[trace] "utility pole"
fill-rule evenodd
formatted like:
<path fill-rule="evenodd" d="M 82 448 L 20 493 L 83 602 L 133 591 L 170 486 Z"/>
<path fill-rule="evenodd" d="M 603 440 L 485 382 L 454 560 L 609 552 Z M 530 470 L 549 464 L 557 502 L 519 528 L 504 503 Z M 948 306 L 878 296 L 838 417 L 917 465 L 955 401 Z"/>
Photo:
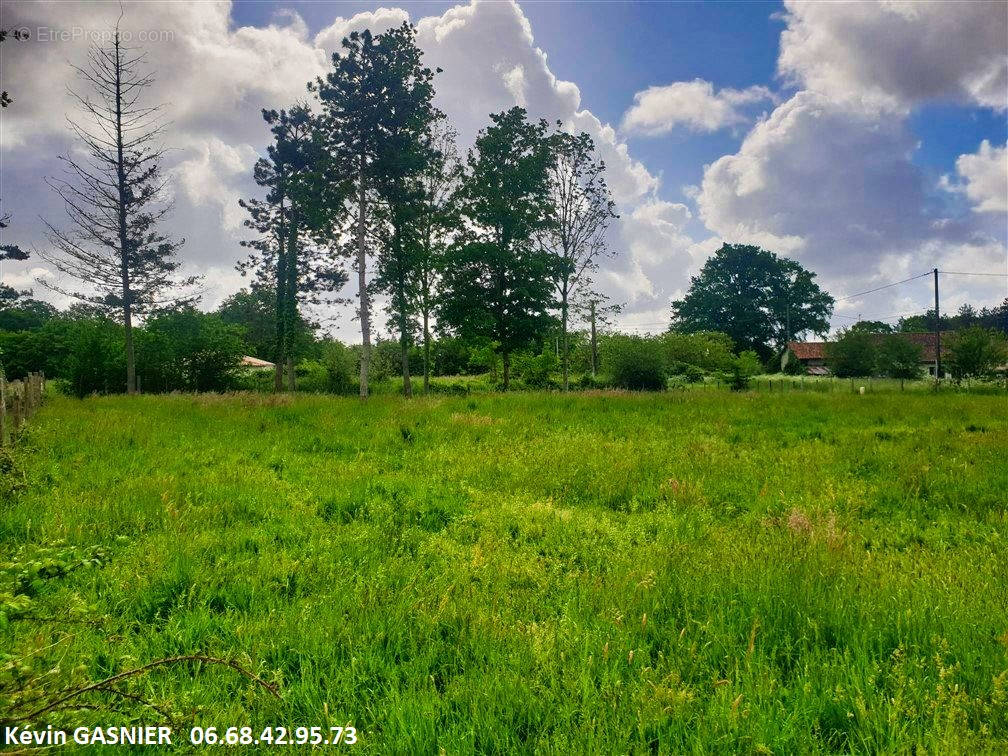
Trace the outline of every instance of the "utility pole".
<path fill-rule="evenodd" d="M 936 347 L 935 358 L 936 374 L 935 372 L 936 381 L 940 381 L 941 375 L 941 346 L 940 323 L 938 269 L 934 268 L 933 272 L 934 278 L 935 323 L 935 338 Z"/>

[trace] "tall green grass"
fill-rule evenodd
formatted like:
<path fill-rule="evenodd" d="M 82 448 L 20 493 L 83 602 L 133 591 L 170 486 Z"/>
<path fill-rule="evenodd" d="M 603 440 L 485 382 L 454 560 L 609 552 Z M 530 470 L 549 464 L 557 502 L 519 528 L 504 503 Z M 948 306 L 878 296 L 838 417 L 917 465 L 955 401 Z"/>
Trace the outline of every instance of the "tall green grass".
<path fill-rule="evenodd" d="M 65 681 L 96 679 L 165 655 L 200 653 L 236 659 L 281 689 L 279 701 L 228 669 L 172 667 L 139 678 L 129 690 L 174 712 L 188 725 L 356 725 L 364 752 L 785 752 L 1008 751 L 1008 402 L 998 396 L 692 391 L 658 395 L 488 395 L 417 400 L 185 396 L 51 400 L 16 447 L 0 519 L 0 553 L 5 558 L 59 541 L 108 551 L 105 568 L 77 570 L 38 587 L 33 614 L 54 617 L 76 606 L 67 623 L 15 620 L 0 630 L 0 645 L 31 668 Z M 110 723 L 108 712 L 66 713 L 63 724 Z M 138 706 L 133 715 L 148 723 L 158 719 Z"/>

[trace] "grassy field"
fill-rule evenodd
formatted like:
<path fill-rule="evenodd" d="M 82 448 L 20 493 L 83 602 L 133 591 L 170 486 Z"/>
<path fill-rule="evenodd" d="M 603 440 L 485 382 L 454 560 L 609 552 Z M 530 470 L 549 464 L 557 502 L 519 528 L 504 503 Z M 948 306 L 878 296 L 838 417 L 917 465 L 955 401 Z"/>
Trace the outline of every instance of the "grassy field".
<path fill-rule="evenodd" d="M 379 397 L 364 405 L 353 399 L 189 396 L 49 400 L 4 465 L 0 538 L 8 612 L 0 633 L 6 659 L 0 707 L 19 708 L 18 685 L 46 692 L 96 680 L 162 657 L 195 653 L 234 660 L 278 688 L 279 699 L 230 668 L 196 663 L 167 666 L 127 680 L 121 689 L 140 701 L 98 693 L 80 697 L 83 704 L 124 709 L 120 716 L 89 709 L 43 716 L 54 725 L 161 720 L 139 701 L 156 704 L 184 727 L 353 724 L 360 733 L 359 752 L 678 752 L 1007 751 L 1008 741 L 1008 401 L 1002 396 L 705 391 L 651 395 L 497 395 L 413 400 Z M 101 567 L 74 568 L 93 557 Z"/>

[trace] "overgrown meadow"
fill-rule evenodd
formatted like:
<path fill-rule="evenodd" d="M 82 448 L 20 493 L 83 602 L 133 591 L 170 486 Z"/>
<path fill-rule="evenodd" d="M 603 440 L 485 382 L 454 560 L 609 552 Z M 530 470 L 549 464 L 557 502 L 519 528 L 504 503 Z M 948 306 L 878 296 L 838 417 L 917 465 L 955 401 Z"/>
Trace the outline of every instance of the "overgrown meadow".
<path fill-rule="evenodd" d="M 165 656 L 199 654 L 230 659 L 277 687 L 279 699 L 228 667 L 192 663 L 167 666 L 127 680 L 121 697 L 99 691 L 78 700 L 91 708 L 48 713 L 34 724 L 158 723 L 168 714 L 182 732 L 192 726 L 355 725 L 361 737 L 354 749 L 370 753 L 563 752 L 964 752 L 1008 750 L 1008 405 L 1003 396 L 712 392 L 662 394 L 500 395 L 423 399 L 238 396 L 153 396 L 49 400 L 4 463 L 0 540 L 7 605 L 0 640 L 6 660 L 0 707 L 25 711 L 24 690 L 50 691 L 94 681 Z"/>

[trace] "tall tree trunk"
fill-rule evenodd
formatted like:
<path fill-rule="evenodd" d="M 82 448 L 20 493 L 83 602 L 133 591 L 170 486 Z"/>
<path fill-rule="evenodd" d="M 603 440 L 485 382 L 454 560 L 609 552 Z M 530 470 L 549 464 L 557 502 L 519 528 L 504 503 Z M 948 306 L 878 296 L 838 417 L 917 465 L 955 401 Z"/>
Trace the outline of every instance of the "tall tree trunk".
<path fill-rule="evenodd" d="M 286 342 L 287 338 L 285 323 L 286 289 L 286 270 L 287 266 L 286 253 L 286 225 L 284 221 L 284 212 L 283 201 L 281 198 L 280 219 L 280 226 L 277 232 L 278 244 L 278 251 L 276 269 L 275 334 L 276 340 L 274 358 L 274 391 L 278 393 L 284 390 L 284 379 L 283 375 L 287 354 Z"/>
<path fill-rule="evenodd" d="M 397 269 L 396 292 L 399 325 L 404 398 L 412 398 L 412 390 L 409 365 L 409 326 L 407 314 L 407 301 L 403 259 L 403 251 L 401 245 L 401 238 L 398 229 L 394 232 L 394 251 L 398 260 Z"/>
<path fill-rule="evenodd" d="M 590 305 L 591 348 L 591 360 L 592 378 L 595 380 L 598 368 L 597 342 L 596 335 L 596 325 L 595 302 L 591 300 Z"/>
<path fill-rule="evenodd" d="M 423 388 L 425 396 L 429 392 L 430 372 L 430 345 L 429 322 L 429 312 L 427 306 L 424 304 L 423 313 L 423 333 L 424 345 L 423 349 L 424 359 L 424 373 Z"/>
<path fill-rule="evenodd" d="M 298 251 L 297 242 L 299 231 L 299 216 L 292 204 L 288 230 L 286 270 L 284 272 L 286 282 L 284 310 L 286 359 L 289 365 L 288 372 L 288 387 L 291 392 L 296 390 L 293 364 L 294 339 L 295 327 L 298 320 L 297 293 L 297 279 Z"/>
<path fill-rule="evenodd" d="M 503 368 L 503 390 L 507 391 L 509 387 L 510 371 L 510 352 L 504 352 L 502 356 Z"/>
<path fill-rule="evenodd" d="M 122 115 L 122 64 L 119 32 L 117 31 L 114 39 L 115 61 L 115 97 L 116 103 L 115 118 L 117 157 L 116 165 L 118 200 L 118 230 L 121 264 L 121 278 L 127 371 L 127 394 L 136 394 L 136 377 L 135 358 L 132 327 L 132 308 L 129 267 L 129 242 L 127 230 L 126 205 L 127 198 L 124 159 Z"/>
<path fill-rule="evenodd" d="M 562 343 L 563 351 L 562 355 L 563 373 L 563 387 L 565 392 L 569 391 L 569 353 L 568 330 L 568 297 L 566 287 L 562 294 L 561 311 L 562 309 Z"/>
<path fill-rule="evenodd" d="M 368 376 L 371 346 L 370 339 L 370 318 L 366 276 L 366 197 L 365 174 L 365 159 L 362 153 L 360 157 L 358 189 L 357 256 L 362 344 L 360 367 L 360 398 L 364 401 L 368 396 Z"/>
<path fill-rule="evenodd" d="M 400 316 L 400 337 L 404 395 L 407 399 L 412 397 L 412 392 L 409 363 L 409 349 L 406 318 L 404 314 Z"/>

